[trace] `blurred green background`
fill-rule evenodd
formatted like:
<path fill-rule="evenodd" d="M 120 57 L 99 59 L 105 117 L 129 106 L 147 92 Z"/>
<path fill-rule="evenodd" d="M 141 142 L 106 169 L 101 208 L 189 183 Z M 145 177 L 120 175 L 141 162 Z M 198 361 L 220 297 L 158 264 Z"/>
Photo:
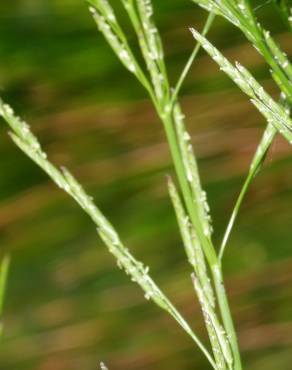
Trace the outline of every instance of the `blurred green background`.
<path fill-rule="evenodd" d="M 165 175 L 173 172 L 163 130 L 143 90 L 129 73 L 125 71 L 97 31 L 83 0 L 0 0 L 0 94 L 29 122 L 54 163 L 67 166 L 85 186 L 100 207 L 117 228 L 126 244 L 136 256 L 150 266 L 153 277 L 189 320 L 198 333 L 207 341 L 200 312 L 189 277 L 190 269 L 186 261 L 166 188 Z M 117 267 L 112 257 L 97 237 L 94 226 L 82 211 L 12 144 L 7 135 L 7 128 L 1 121 L 0 133 L 0 248 L 11 253 L 12 261 L 5 307 L 5 332 L 0 344 L 0 370 L 96 370 L 100 361 L 104 361 L 111 370 L 205 369 L 209 366 L 191 341 L 166 314 L 144 299 L 141 291 Z M 255 370 L 291 369 L 292 357 L 292 237 L 291 230 L 292 172 L 291 150 L 284 140 L 277 138 L 263 168 L 248 194 L 228 246 L 224 266 L 227 284 L 246 369 Z M 181 101 L 188 118 L 188 124 L 198 158 L 203 182 L 208 194 L 215 231 L 214 240 L 218 246 L 233 205 L 264 127 L 263 120 L 244 95 L 220 72 L 215 64 L 202 52 L 194 65 L 182 91 Z M 194 44 L 187 27 L 192 25 L 201 30 L 207 14 L 188 0 L 155 1 L 156 19 L 163 36 L 170 78 L 174 84 Z M 279 96 L 265 64 L 240 33 L 225 21 L 217 18 L 209 37 L 232 60 L 238 60 L 248 67 L 274 96 Z M 288 54 L 292 52 L 291 36 L 286 31 L 272 4 L 265 1 L 254 3 L 259 17 L 272 32 Z M 136 43 L 124 13 L 118 4 L 117 10 L 135 49 Z"/>

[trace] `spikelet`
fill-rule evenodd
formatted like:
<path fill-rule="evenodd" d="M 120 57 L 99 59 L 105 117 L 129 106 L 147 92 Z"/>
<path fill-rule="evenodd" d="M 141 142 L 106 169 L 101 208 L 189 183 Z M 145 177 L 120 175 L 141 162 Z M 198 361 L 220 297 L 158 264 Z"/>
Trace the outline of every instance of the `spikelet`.
<path fill-rule="evenodd" d="M 168 85 L 166 71 L 164 61 L 164 56 L 162 44 L 158 30 L 153 20 L 153 9 L 151 0 L 136 0 L 136 3 L 138 11 L 138 18 L 140 22 L 140 26 L 136 30 L 141 50 L 149 72 L 151 77 L 152 82 L 158 101 L 165 101 L 168 91 Z"/>
<path fill-rule="evenodd" d="M 173 182 L 169 176 L 168 181 L 168 187 L 169 193 L 176 215 L 177 220 L 182 238 L 187 257 L 189 262 L 197 276 L 208 300 L 211 307 L 215 308 L 215 299 L 213 289 L 208 276 L 205 258 L 203 252 L 203 251 L 194 229 L 189 220 L 189 218 L 186 214 L 177 190 Z"/>
<path fill-rule="evenodd" d="M 176 104 L 174 108 L 173 116 L 178 139 L 183 161 L 184 166 L 188 181 L 192 190 L 193 200 L 197 209 L 199 217 L 201 221 L 205 237 L 210 238 L 212 233 L 211 218 L 209 213 L 210 209 L 207 200 L 206 194 L 201 185 L 198 168 L 192 145 L 190 136 L 185 128 L 184 117 L 178 104 Z"/>
<path fill-rule="evenodd" d="M 271 66 L 271 73 L 273 78 L 280 88 L 286 95 L 291 104 L 292 102 L 292 97 L 291 86 L 292 80 L 291 76 L 292 70 L 292 66 L 285 54 L 270 36 L 270 32 L 265 30 L 257 20 L 254 12 L 251 7 L 250 2 L 246 0 L 229 1 L 221 0 L 192 0 L 200 6 L 218 15 L 222 16 L 241 30 L 259 53 L 264 56 L 265 60 Z M 284 18 L 291 29 L 292 26 L 292 6 L 290 9 L 285 5 L 284 8 Z M 284 0 L 280 4 L 286 4 Z"/>
<path fill-rule="evenodd" d="M 278 45 L 273 39 L 271 36 L 269 31 L 263 31 L 263 33 L 265 40 L 267 44 L 274 56 L 274 58 L 278 65 L 280 66 L 291 82 L 292 84 L 292 66 L 288 59 L 287 55 L 282 51 Z"/>
<path fill-rule="evenodd" d="M 237 62 L 235 67 L 203 36 L 193 29 L 190 29 L 194 37 L 221 68 L 241 89 L 244 92 L 251 98 L 252 103 L 256 106 L 260 113 L 264 115 L 268 122 L 274 125 L 281 134 L 287 139 L 289 143 L 292 143 L 292 122 L 289 116 L 283 107 L 279 103 L 275 102 L 272 98 L 264 89 L 244 67 Z"/>
<path fill-rule="evenodd" d="M 126 68 L 131 72 L 136 75 L 140 72 L 135 58 L 128 44 L 125 36 L 117 20 L 112 8 L 107 0 L 88 0 L 90 5 L 89 9 L 100 31 L 103 35 L 115 53 Z"/>
<path fill-rule="evenodd" d="M 153 14 L 154 14 L 151 0 L 136 0 L 138 9 L 142 23 L 146 38 L 148 44 L 152 59 L 158 61 L 158 63 L 164 63 L 164 56 L 163 49 L 159 33 L 157 28 L 153 20 Z"/>
<path fill-rule="evenodd" d="M 201 285 L 199 280 L 193 272 L 192 277 L 194 287 L 196 292 L 201 306 L 207 329 L 208 329 L 210 340 L 212 346 L 218 369 L 225 369 L 228 365 L 228 369 L 232 369 L 233 359 L 232 353 L 229 341 L 225 332 L 221 325 L 213 308 L 210 306 L 209 301 Z"/>

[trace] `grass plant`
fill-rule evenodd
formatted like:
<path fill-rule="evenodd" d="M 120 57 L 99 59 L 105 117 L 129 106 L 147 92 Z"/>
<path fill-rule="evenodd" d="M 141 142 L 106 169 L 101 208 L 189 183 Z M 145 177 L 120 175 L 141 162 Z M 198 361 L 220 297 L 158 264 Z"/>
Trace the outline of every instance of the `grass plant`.
<path fill-rule="evenodd" d="M 194 332 L 183 317 L 150 276 L 148 268 L 135 258 L 122 242 L 116 230 L 96 206 L 91 198 L 67 169 L 55 167 L 48 159 L 39 142 L 30 130 L 29 126 L 18 117 L 9 105 L 0 100 L 0 114 L 11 130 L 10 136 L 16 145 L 39 166 L 43 169 L 56 184 L 77 202 L 93 221 L 101 238 L 118 263 L 135 283 L 141 287 L 147 299 L 151 300 L 162 309 L 169 313 L 193 340 L 205 356 L 211 367 L 217 370 L 242 370 L 241 357 L 223 278 L 222 263 L 225 248 L 241 204 L 250 184 L 261 167 L 271 144 L 277 133 L 281 134 L 288 142 L 292 144 L 292 123 L 289 112 L 289 107 L 292 101 L 292 67 L 286 55 L 275 42 L 268 31 L 261 27 L 248 0 L 194 0 L 198 4 L 209 12 L 202 34 L 191 27 L 192 35 L 198 41 L 173 89 L 169 78 L 165 61 L 162 40 L 153 18 L 152 0 L 121 0 L 137 38 L 143 62 L 142 63 L 131 47 L 126 33 L 120 23 L 113 8 L 108 0 L 88 0 L 89 9 L 98 28 L 117 57 L 129 72 L 142 84 L 149 96 L 164 128 L 175 170 L 177 181 L 168 177 L 168 188 L 188 261 L 192 268 L 191 280 L 203 313 L 206 328 L 210 341 L 210 350 Z M 188 72 L 201 46 L 210 55 L 219 66 L 249 98 L 265 119 L 266 128 L 252 160 L 248 174 L 235 205 L 221 245 L 215 247 L 212 238 L 213 229 L 206 194 L 203 189 L 196 159 L 189 134 L 186 128 L 186 122 L 179 100 L 179 93 Z M 281 97 L 280 101 L 274 100 L 256 80 L 247 69 L 238 63 L 230 63 L 218 49 L 207 40 L 206 35 L 214 20 L 215 15 L 222 16 L 242 31 L 249 41 L 259 52 L 270 67 L 272 77 L 280 89 Z M 291 16 L 282 5 L 281 10 L 289 24 Z M 3 277 L 2 273 L 0 292 L 3 297 Z"/>

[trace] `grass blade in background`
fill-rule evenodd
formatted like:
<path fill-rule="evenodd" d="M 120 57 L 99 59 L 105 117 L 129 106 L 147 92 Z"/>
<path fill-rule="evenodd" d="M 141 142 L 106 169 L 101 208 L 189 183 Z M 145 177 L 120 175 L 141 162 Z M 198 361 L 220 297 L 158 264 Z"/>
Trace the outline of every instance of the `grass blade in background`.
<path fill-rule="evenodd" d="M 2 322 L 3 318 L 3 314 L 4 300 L 7 284 L 8 273 L 10 261 L 10 257 L 6 254 L 2 259 L 0 263 L 0 335 L 2 334 L 3 328 L 3 324 Z"/>

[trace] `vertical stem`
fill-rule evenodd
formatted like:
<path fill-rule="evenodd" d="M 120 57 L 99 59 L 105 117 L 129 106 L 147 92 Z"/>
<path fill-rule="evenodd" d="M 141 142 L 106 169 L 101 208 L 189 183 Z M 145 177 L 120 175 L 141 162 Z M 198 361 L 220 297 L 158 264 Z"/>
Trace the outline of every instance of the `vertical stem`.
<path fill-rule="evenodd" d="M 219 307 L 221 314 L 223 322 L 228 338 L 230 342 L 234 358 L 234 370 L 242 370 L 242 366 L 241 361 L 240 352 L 238 344 L 237 337 L 232 317 L 227 296 L 225 289 L 222 272 L 222 268 L 220 262 L 216 263 L 218 264 L 213 265 L 212 270 L 212 274 L 215 286 L 216 295 L 218 300 Z"/>
<path fill-rule="evenodd" d="M 162 115 L 168 141 L 173 159 L 176 172 L 180 185 L 187 209 L 189 213 L 191 220 L 195 227 L 204 250 L 212 275 L 215 287 L 215 290 L 224 327 L 230 342 L 234 358 L 234 370 L 242 370 L 240 353 L 237 341 L 237 337 L 226 293 L 224 286 L 221 266 L 212 243 L 211 240 L 207 239 L 203 233 L 201 225 L 193 205 L 191 193 L 184 169 L 180 151 L 178 145 L 176 136 L 172 124 L 173 123 L 171 117 Z"/>
<path fill-rule="evenodd" d="M 186 77 L 201 47 L 201 43 L 197 43 L 184 68 L 177 82 L 171 97 L 171 103 L 170 103 L 172 107 L 177 99 L 179 92 Z M 215 13 L 210 13 L 207 18 L 206 22 L 202 31 L 202 35 L 205 36 L 208 32 L 213 22 L 215 17 Z"/>
<path fill-rule="evenodd" d="M 161 113 L 160 116 L 164 124 L 165 129 L 170 149 L 174 164 L 175 169 L 181 189 L 182 193 L 185 203 L 187 209 L 191 220 L 195 228 L 202 245 L 205 254 L 210 267 L 217 262 L 217 258 L 216 253 L 211 241 L 205 236 L 203 231 L 202 226 L 196 211 L 193 200 L 191 191 L 189 186 L 182 159 L 180 150 L 178 144 L 176 134 L 173 125 L 173 119 L 170 113 Z"/>

